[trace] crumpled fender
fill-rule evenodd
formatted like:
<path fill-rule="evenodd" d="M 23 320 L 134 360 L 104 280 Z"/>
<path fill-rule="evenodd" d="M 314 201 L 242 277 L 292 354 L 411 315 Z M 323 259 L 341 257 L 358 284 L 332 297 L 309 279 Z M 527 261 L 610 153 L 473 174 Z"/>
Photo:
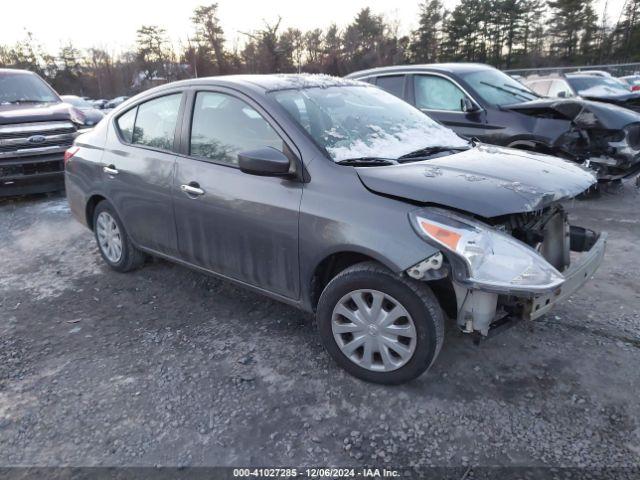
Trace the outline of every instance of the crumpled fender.
<path fill-rule="evenodd" d="M 640 122 L 640 113 L 618 106 L 611 104 L 580 99 L 561 99 L 543 98 L 533 101 L 504 106 L 503 108 L 527 115 L 536 116 L 549 112 L 553 112 L 561 118 L 572 122 L 579 128 L 591 129 L 620 130 L 630 124 Z"/>

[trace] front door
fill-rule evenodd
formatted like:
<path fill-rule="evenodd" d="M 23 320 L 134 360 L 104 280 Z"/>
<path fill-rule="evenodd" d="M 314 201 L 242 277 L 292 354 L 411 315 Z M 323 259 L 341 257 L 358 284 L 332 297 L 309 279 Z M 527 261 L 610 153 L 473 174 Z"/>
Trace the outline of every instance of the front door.
<path fill-rule="evenodd" d="M 195 94 L 188 136 L 188 155 L 177 158 L 173 191 L 179 252 L 184 260 L 215 272 L 289 298 L 299 298 L 298 246 L 298 220 L 303 184 L 296 178 L 258 176 L 245 173 L 238 168 L 238 152 L 270 147 L 283 151 L 294 162 L 298 161 L 278 128 L 267 121 L 258 106 L 249 99 L 228 92 L 216 91 L 200 91 Z"/>
<path fill-rule="evenodd" d="M 476 105 L 478 104 L 472 99 L 459 87 L 449 79 L 442 76 L 430 74 L 418 74 L 413 76 L 413 102 L 415 106 L 436 120 L 452 129 L 458 134 L 468 138 L 476 137 L 482 140 L 487 132 L 485 113 L 484 109 L 468 112 L 463 111 L 462 104 L 463 99 L 469 99 Z"/>

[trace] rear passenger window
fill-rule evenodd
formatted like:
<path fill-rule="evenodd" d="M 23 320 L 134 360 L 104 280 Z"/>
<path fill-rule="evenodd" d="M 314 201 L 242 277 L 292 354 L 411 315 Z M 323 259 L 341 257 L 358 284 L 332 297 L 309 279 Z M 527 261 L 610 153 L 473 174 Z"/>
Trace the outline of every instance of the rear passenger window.
<path fill-rule="evenodd" d="M 179 112 L 182 94 L 180 93 L 165 96 L 148 101 L 139 105 L 133 133 L 132 143 L 165 150 L 172 150 L 174 142 L 175 129 Z"/>
<path fill-rule="evenodd" d="M 137 108 L 133 108 L 119 117 L 117 120 L 118 128 L 125 142 L 132 143 L 134 124 L 136 116 Z"/>
<path fill-rule="evenodd" d="M 269 147 L 284 152 L 284 144 L 281 138 L 262 116 L 247 103 L 235 97 L 226 94 L 210 92 L 199 92 L 196 97 L 191 130 L 190 147 L 191 155 L 227 164 L 236 165 L 238 161 L 237 156 L 239 152 Z"/>
<path fill-rule="evenodd" d="M 377 78 L 376 85 L 381 88 L 390 93 L 400 98 L 403 98 L 404 92 L 404 75 L 395 75 L 391 76 L 382 76 Z"/>

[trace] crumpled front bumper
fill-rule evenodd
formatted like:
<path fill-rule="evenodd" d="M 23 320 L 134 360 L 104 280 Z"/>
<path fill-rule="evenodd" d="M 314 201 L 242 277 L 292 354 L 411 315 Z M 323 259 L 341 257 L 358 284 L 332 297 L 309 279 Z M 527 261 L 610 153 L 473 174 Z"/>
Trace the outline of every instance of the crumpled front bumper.
<path fill-rule="evenodd" d="M 583 253 L 576 263 L 572 264 L 563 274 L 565 281 L 561 286 L 552 292 L 537 295 L 527 300 L 524 317 L 530 319 L 536 319 L 547 313 L 556 303 L 564 300 L 578 290 L 597 270 L 602 262 L 606 248 L 607 232 L 602 232 L 595 243 L 589 251 Z"/>

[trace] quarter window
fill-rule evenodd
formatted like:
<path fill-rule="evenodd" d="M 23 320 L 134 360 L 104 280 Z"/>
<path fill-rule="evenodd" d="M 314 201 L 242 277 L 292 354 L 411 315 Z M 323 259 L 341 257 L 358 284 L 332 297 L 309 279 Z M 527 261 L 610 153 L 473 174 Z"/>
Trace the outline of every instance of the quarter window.
<path fill-rule="evenodd" d="M 393 75 L 391 76 L 382 76 L 377 78 L 376 85 L 381 88 L 394 95 L 402 99 L 404 95 L 404 75 Z"/>
<path fill-rule="evenodd" d="M 434 110 L 462 111 L 462 101 L 466 96 L 463 91 L 450 81 L 442 77 L 425 75 L 414 76 L 415 80 L 415 96 L 416 106 L 423 109 Z"/>
<path fill-rule="evenodd" d="M 237 166 L 239 152 L 267 147 L 271 147 L 284 152 L 284 144 L 281 138 L 262 116 L 258 112 L 245 102 L 235 97 L 223 93 L 205 92 L 199 92 L 196 97 L 191 131 L 190 146 L 190 155 Z"/>
<path fill-rule="evenodd" d="M 134 125 L 137 111 L 137 107 L 132 109 L 120 116 L 117 120 L 118 128 L 123 139 L 128 143 L 132 143 L 133 137 Z"/>

